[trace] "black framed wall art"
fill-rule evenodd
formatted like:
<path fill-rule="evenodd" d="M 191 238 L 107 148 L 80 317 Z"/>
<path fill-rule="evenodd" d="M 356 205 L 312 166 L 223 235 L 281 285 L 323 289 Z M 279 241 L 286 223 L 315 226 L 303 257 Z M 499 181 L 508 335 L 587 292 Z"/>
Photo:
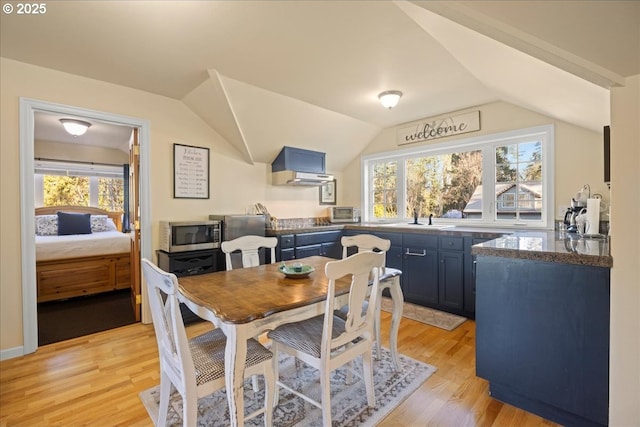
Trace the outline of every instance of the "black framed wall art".
<path fill-rule="evenodd" d="M 335 179 L 331 181 L 324 184 L 319 187 L 319 201 L 320 205 L 336 205 L 336 181 Z"/>
<path fill-rule="evenodd" d="M 209 184 L 210 160 L 208 148 L 198 147 L 179 144 L 173 144 L 173 154 L 174 198 L 209 199 L 210 195 L 209 190 Z"/>

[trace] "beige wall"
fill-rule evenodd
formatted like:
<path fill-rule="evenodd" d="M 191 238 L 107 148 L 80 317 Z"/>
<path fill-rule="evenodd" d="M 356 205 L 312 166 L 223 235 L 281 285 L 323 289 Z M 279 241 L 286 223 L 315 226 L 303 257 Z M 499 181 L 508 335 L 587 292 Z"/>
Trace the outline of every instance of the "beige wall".
<path fill-rule="evenodd" d="M 141 91 L 1 58 L 0 63 L 0 112 L 1 116 L 0 143 L 0 246 L 1 259 L 0 276 L 0 352 L 22 346 L 22 314 L 20 236 L 19 97 L 28 98 L 144 119 L 150 121 L 150 170 L 140 172 L 150 174 L 151 190 L 152 249 L 157 248 L 158 221 L 164 219 L 182 220 L 207 218 L 210 213 L 244 213 L 247 207 L 257 202 L 264 203 L 274 216 L 285 218 L 323 215 L 327 209 L 319 205 L 317 188 L 277 187 L 270 185 L 270 164 L 249 165 L 242 160 L 240 154 L 181 102 Z M 210 200 L 172 199 L 172 146 L 173 142 L 211 148 Z M 341 196 L 341 177 L 338 173 L 338 203 Z"/>
<path fill-rule="evenodd" d="M 561 218 L 559 211 L 562 206 L 568 206 L 571 199 L 584 184 L 589 184 L 592 192 L 602 194 L 604 202 L 609 202 L 609 190 L 604 182 L 603 159 L 603 132 L 595 132 L 568 124 L 504 102 L 496 102 L 455 112 L 462 113 L 469 111 L 480 110 L 481 126 L 480 131 L 420 143 L 398 146 L 396 139 L 397 127 L 405 127 L 418 121 L 384 130 L 362 151 L 362 155 L 423 146 L 518 129 L 551 124 L 555 124 L 555 217 Z M 361 202 L 360 158 L 356 158 L 343 172 L 344 180 L 354 184 L 345 189 L 345 203 L 359 206 Z"/>
<path fill-rule="evenodd" d="M 68 160 L 101 163 L 119 165 L 129 162 L 129 155 L 121 150 L 102 147 L 64 143 L 42 140 L 36 140 L 34 146 L 34 154 L 35 158 L 62 160 Z"/>
<path fill-rule="evenodd" d="M 640 252 L 638 248 L 640 236 L 640 75 L 627 79 L 626 86 L 611 89 L 611 183 L 611 220 L 613 225 L 611 231 L 611 244 L 614 263 L 611 272 L 611 312 L 610 379 L 610 426 L 640 426 Z"/>

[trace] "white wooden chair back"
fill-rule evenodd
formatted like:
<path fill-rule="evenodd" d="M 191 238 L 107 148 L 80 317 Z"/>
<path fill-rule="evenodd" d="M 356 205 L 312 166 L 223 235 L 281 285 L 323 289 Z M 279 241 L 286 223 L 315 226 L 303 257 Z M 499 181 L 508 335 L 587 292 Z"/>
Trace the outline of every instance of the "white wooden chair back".
<path fill-rule="evenodd" d="M 391 244 L 390 240 L 385 239 L 369 234 L 358 234 L 360 235 L 348 236 L 343 236 L 341 239 L 341 243 L 343 247 L 343 258 L 347 257 L 349 247 L 357 247 L 358 252 L 379 250 L 380 251 L 385 252 L 389 250 Z"/>
<path fill-rule="evenodd" d="M 196 376 L 194 364 L 191 355 L 184 325 L 179 306 L 179 302 L 176 294 L 178 285 L 177 279 L 174 274 L 165 272 L 143 257 L 141 262 L 148 293 L 153 323 L 157 339 L 160 363 L 160 370 L 168 376 L 174 385 L 182 395 L 196 395 Z"/>
<path fill-rule="evenodd" d="M 242 254 L 242 264 L 243 268 L 254 267 L 260 265 L 258 250 L 263 247 L 271 250 L 271 262 L 275 263 L 275 248 L 277 245 L 277 237 L 267 237 L 254 235 L 240 236 L 234 240 L 222 242 L 221 249 L 225 254 L 226 266 L 226 270 L 233 270 L 231 253 L 240 250 Z"/>
<path fill-rule="evenodd" d="M 335 281 L 351 274 L 351 282 L 348 300 L 348 307 L 344 333 L 335 338 L 331 337 L 333 326 L 333 316 L 324 316 L 324 322 L 322 342 L 322 350 L 328 356 L 331 350 L 350 342 L 361 336 L 365 336 L 372 341 L 375 308 L 378 292 L 380 271 L 384 264 L 384 253 L 363 252 L 344 259 L 327 263 L 325 267 L 325 274 L 329 280 L 328 293 L 326 303 L 325 313 L 334 313 Z M 363 303 L 369 294 L 371 279 L 373 279 L 369 302 L 367 310 L 363 313 Z"/>

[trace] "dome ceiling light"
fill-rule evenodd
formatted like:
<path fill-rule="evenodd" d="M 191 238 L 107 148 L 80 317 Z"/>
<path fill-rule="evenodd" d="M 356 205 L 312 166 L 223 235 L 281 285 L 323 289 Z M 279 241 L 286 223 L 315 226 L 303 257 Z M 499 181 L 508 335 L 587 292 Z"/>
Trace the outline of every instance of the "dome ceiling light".
<path fill-rule="evenodd" d="M 395 107 L 398 103 L 402 95 L 402 92 L 397 90 L 390 90 L 379 93 L 378 97 L 382 105 L 386 108 L 390 109 Z"/>
<path fill-rule="evenodd" d="M 65 130 L 70 134 L 74 136 L 78 136 L 83 135 L 87 131 L 90 126 L 91 128 L 91 123 L 85 121 L 74 119 L 60 119 L 60 123 L 61 122 Z"/>

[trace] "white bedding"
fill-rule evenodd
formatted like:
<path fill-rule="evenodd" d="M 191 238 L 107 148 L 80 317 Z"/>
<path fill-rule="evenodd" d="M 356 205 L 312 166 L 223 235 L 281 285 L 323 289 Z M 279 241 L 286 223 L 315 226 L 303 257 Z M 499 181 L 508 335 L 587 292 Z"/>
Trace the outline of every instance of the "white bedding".
<path fill-rule="evenodd" d="M 106 231 L 88 234 L 56 236 L 36 236 L 36 260 L 38 261 L 63 259 L 123 253 L 130 251 L 130 235 L 116 231 Z"/>

